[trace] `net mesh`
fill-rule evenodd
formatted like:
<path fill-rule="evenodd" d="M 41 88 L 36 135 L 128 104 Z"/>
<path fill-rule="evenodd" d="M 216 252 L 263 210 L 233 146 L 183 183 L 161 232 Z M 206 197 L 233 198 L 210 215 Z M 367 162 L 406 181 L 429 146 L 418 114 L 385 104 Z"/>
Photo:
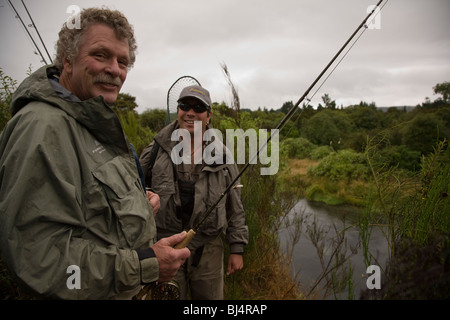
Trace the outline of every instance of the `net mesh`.
<path fill-rule="evenodd" d="M 173 84 L 168 91 L 167 98 L 167 110 L 166 125 L 176 119 L 177 107 L 178 104 L 177 101 L 181 92 L 184 88 L 188 86 L 197 85 L 201 86 L 199 82 L 194 77 L 190 76 L 183 76 L 176 80 Z"/>

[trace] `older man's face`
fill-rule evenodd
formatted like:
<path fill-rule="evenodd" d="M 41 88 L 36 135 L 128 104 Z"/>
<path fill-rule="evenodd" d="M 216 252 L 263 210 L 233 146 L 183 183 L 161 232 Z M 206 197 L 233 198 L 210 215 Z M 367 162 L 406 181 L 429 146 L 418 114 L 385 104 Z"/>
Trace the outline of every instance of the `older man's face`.
<path fill-rule="evenodd" d="M 114 103 L 126 78 L 128 69 L 127 68 L 130 61 L 129 52 L 129 45 L 127 39 L 119 39 L 113 29 L 103 24 L 95 24 L 90 26 L 82 38 L 81 44 L 78 54 L 72 62 L 65 60 L 60 82 L 64 86 L 81 100 L 86 100 L 97 96 L 102 95 L 108 104 Z"/>

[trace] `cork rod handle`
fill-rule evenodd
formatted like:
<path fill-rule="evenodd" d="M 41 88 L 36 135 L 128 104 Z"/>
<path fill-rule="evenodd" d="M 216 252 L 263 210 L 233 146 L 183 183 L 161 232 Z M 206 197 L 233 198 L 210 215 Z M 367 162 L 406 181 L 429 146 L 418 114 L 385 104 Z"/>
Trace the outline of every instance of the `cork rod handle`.
<path fill-rule="evenodd" d="M 181 249 L 186 247 L 190 242 L 195 235 L 196 234 L 194 230 L 192 229 L 190 229 L 187 233 L 186 237 L 179 243 L 173 248 L 177 249 Z"/>

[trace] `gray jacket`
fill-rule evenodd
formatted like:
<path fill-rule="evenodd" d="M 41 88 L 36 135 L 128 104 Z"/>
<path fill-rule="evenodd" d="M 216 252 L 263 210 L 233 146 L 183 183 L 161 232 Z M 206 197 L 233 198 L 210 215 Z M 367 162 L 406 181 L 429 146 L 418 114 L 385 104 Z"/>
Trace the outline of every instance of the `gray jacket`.
<path fill-rule="evenodd" d="M 172 132 L 177 128 L 177 121 L 174 121 L 159 132 L 154 139 L 160 145 L 151 174 L 151 188 L 160 196 L 161 206 L 155 218 L 157 228 L 158 238 L 165 237 L 182 231 L 182 221 L 177 215 L 176 207 L 181 205 L 178 182 L 174 174 L 174 165 L 171 159 L 171 151 L 178 141 L 171 141 Z M 230 246 L 230 253 L 243 253 L 244 247 L 248 242 L 248 229 L 239 189 L 232 189 L 219 203 L 218 205 L 201 226 L 194 238 L 188 247 L 193 250 L 205 244 L 223 233 L 226 235 L 226 240 Z M 195 187 L 195 196 L 194 209 L 190 220 L 187 229 L 194 227 L 203 217 L 208 208 L 215 203 L 226 188 L 238 174 L 237 164 L 218 164 L 208 165 L 204 163 Z M 141 153 L 140 161 L 144 176 L 148 178 L 150 157 L 154 142 Z"/>

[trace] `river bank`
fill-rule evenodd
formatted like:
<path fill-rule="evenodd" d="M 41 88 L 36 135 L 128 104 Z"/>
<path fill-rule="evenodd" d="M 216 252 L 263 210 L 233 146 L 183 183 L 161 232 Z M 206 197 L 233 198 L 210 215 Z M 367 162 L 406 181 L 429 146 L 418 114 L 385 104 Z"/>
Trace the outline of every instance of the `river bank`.
<path fill-rule="evenodd" d="M 286 185 L 301 184 L 303 191 L 298 206 L 311 213 L 304 218 L 304 213 L 290 211 L 287 216 L 288 223 L 279 235 L 285 251 L 291 256 L 294 278 L 303 272 L 308 277 L 299 281 L 301 291 L 306 287 L 307 299 L 318 286 L 323 283 L 315 298 L 330 297 L 330 284 L 333 298 L 358 298 L 359 291 L 364 290 L 364 280 L 358 285 L 357 280 L 367 275 L 364 268 L 374 264 L 381 268 L 381 290 L 366 290 L 364 299 L 443 299 L 449 296 L 447 288 L 450 281 L 449 265 L 450 239 L 449 193 L 450 171 L 449 151 L 445 140 L 438 143 L 434 152 L 422 157 L 420 170 L 410 171 L 388 166 L 383 162 L 376 161 L 376 153 L 367 156 L 363 175 L 353 175 L 353 166 L 346 162 L 339 163 L 329 158 L 327 166 L 306 160 L 290 159 L 283 173 Z M 353 215 L 344 215 L 345 219 L 341 222 L 334 220 L 340 209 L 350 205 L 356 209 L 355 220 L 347 219 Z M 360 265 L 350 257 L 363 255 L 364 263 Z M 332 170 L 342 168 L 342 164 L 346 166 L 344 173 Z M 317 279 L 312 281 L 318 285 L 308 283 L 308 278 Z M 348 261 L 347 267 L 343 267 L 343 261 Z M 322 211 L 326 207 L 325 219 Z"/>
<path fill-rule="evenodd" d="M 302 186 L 300 197 L 311 201 L 320 202 L 330 205 L 345 205 L 362 206 L 366 190 L 370 187 L 369 183 L 361 179 L 351 179 L 335 181 L 329 179 L 325 177 L 314 177 L 307 173 L 319 164 L 320 160 L 302 159 L 289 159 L 287 165 L 281 174 L 288 184 L 296 184 Z"/>

